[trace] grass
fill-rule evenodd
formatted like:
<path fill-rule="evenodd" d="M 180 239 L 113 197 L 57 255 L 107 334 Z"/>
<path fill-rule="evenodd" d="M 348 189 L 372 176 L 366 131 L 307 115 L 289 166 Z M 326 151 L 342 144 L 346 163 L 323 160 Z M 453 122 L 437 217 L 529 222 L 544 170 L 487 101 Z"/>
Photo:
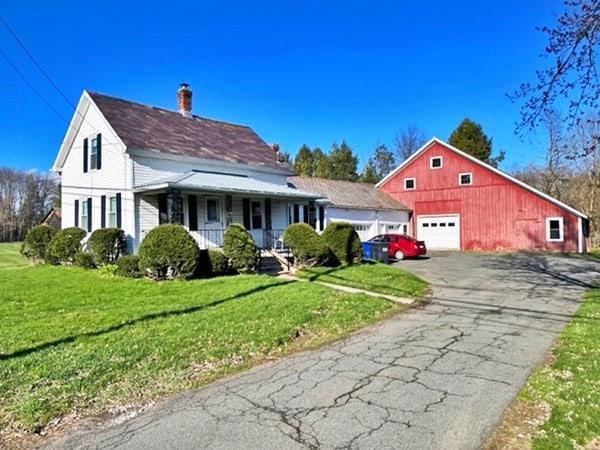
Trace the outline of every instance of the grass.
<path fill-rule="evenodd" d="M 18 267 L 28 266 L 30 264 L 27 258 L 20 254 L 21 242 L 2 242 L 0 245 L 0 269 Z"/>
<path fill-rule="evenodd" d="M 98 411 L 111 406 L 127 403 L 141 403 L 196 386 L 256 364 L 269 358 L 337 339 L 357 329 L 400 311 L 403 307 L 383 299 L 360 294 L 349 294 L 318 285 L 258 275 L 236 276 L 184 282 L 157 282 L 108 276 L 99 271 L 41 265 L 0 269 L 0 429 L 0 433 L 13 431 L 40 432 L 50 421 L 71 411 Z M 2 261 L 6 261 L 3 253 L 14 254 L 12 246 L 2 246 Z M 384 265 L 368 270 L 384 269 Z"/>
<path fill-rule="evenodd" d="M 295 274 L 300 278 L 304 278 L 313 281 L 319 281 L 348 286 L 400 297 L 421 297 L 427 289 L 427 285 L 423 280 L 408 272 L 386 265 L 367 260 L 363 264 L 355 265 L 346 265 L 334 268 L 320 267 L 314 267 L 301 269 Z"/>
<path fill-rule="evenodd" d="M 534 370 L 525 387 L 519 395 L 516 402 L 507 413 L 498 433 L 492 439 L 492 444 L 486 448 L 523 448 L 523 442 L 515 443 L 525 436 L 530 440 L 532 449 L 554 449 L 591 448 L 600 448 L 600 288 L 594 288 L 587 292 L 582 303 L 571 321 L 565 328 L 561 334 L 548 363 Z"/>

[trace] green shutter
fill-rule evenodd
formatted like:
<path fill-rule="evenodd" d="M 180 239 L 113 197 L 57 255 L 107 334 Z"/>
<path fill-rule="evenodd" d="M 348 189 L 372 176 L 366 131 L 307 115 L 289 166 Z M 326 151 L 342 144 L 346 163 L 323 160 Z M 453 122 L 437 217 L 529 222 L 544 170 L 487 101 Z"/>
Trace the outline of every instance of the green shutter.
<path fill-rule="evenodd" d="M 101 169 L 101 157 L 102 153 L 101 151 L 102 147 L 101 142 L 101 134 L 98 134 L 97 137 L 97 146 L 96 165 L 96 169 L 99 170 Z"/>
<path fill-rule="evenodd" d="M 86 137 L 83 142 L 83 172 L 86 173 L 88 172 L 88 158 L 89 160 L 88 151 L 88 140 Z"/>

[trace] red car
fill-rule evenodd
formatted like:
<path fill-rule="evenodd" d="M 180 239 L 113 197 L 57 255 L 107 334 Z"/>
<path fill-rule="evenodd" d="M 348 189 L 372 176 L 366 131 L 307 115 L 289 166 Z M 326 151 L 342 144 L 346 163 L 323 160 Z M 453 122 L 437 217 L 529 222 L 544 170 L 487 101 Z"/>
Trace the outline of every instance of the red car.
<path fill-rule="evenodd" d="M 419 241 L 410 236 L 402 234 L 381 234 L 372 238 L 367 242 L 384 242 L 389 244 L 388 256 L 400 260 L 404 259 L 406 257 L 413 257 L 425 255 L 427 251 L 426 246 L 424 241 Z"/>

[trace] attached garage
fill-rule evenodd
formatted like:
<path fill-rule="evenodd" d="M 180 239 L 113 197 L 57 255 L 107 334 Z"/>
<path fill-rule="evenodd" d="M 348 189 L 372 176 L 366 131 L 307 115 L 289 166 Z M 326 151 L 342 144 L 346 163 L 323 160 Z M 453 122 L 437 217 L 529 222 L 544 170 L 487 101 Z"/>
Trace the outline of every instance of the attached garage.
<path fill-rule="evenodd" d="M 447 215 L 425 215 L 417 216 L 417 240 L 424 240 L 428 249 L 460 249 L 460 216 L 457 214 L 451 214 Z"/>

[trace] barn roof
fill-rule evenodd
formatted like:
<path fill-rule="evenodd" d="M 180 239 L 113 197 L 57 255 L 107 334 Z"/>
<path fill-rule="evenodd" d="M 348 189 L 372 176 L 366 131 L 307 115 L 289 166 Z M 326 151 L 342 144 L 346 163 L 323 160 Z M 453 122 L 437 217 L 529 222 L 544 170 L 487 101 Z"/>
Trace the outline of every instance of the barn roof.
<path fill-rule="evenodd" d="M 560 201 L 511 176 L 504 172 L 445 142 L 436 137 L 433 137 L 406 160 L 375 185 L 378 189 L 392 179 L 414 160 L 416 159 L 433 145 L 438 144 L 453 152 L 494 173 L 538 196 L 550 202 L 571 213 L 584 219 L 588 219 L 587 215 Z"/>
<path fill-rule="evenodd" d="M 387 194 L 375 188 L 375 185 L 367 183 L 361 183 L 302 176 L 293 176 L 288 178 L 288 183 L 294 187 L 304 190 L 321 194 L 324 199 L 328 200 L 328 204 L 332 206 L 359 209 L 394 210 L 410 211 L 410 209 Z"/>

